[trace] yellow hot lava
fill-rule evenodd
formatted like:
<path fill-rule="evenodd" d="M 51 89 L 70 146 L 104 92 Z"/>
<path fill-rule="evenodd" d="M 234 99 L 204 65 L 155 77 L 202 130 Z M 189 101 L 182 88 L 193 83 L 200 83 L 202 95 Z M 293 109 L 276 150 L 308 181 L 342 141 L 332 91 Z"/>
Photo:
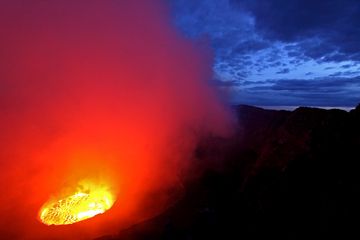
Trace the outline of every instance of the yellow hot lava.
<path fill-rule="evenodd" d="M 39 217 L 42 222 L 47 225 L 63 225 L 72 224 L 95 216 L 96 215 L 101 214 L 111 208 L 114 202 L 114 198 L 110 191 L 104 186 L 100 186 L 90 185 L 92 186 L 80 189 L 71 194 L 59 199 L 51 199 L 42 206 L 39 213 Z"/>

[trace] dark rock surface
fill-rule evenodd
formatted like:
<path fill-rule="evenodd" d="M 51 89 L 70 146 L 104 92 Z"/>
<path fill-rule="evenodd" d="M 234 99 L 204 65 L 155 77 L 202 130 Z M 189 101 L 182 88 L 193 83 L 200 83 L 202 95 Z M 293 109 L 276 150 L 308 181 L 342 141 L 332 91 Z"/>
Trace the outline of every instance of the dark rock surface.
<path fill-rule="evenodd" d="M 176 240 L 205 239 L 305 239 L 313 238 L 322 239 L 331 237 L 337 239 L 359 239 L 360 234 L 360 105 L 350 112 L 338 110 L 326 110 L 310 108 L 299 108 L 291 112 L 268 110 L 247 106 L 236 106 L 236 111 L 239 121 L 239 130 L 231 139 L 222 139 L 210 138 L 203 141 L 195 153 L 199 161 L 197 168 L 202 170 L 200 176 L 195 179 L 184 179 L 185 196 L 172 207 L 160 215 L 120 232 L 115 236 L 105 236 L 98 239 L 107 240 L 122 239 L 126 240 L 155 239 L 172 239 Z"/>

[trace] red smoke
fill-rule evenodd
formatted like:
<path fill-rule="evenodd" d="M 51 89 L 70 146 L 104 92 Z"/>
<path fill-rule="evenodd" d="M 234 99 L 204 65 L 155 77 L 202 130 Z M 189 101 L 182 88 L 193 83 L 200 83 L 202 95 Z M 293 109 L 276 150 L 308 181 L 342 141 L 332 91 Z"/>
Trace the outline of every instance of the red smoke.
<path fill-rule="evenodd" d="M 178 190 L 178 176 L 185 173 L 191 163 L 193 151 L 199 138 L 204 134 L 226 134 L 229 117 L 207 80 L 211 78 L 211 56 L 180 36 L 171 25 L 166 7 L 161 0 L 114 1 L 70 0 L 55 1 L 27 0 L 0 1 L 0 190 L 0 239 L 40 239 L 89 238 L 118 232 L 123 228 L 161 212 L 172 200 L 170 192 Z M 83 179 L 108 183 L 117 195 L 117 201 L 111 210 L 94 218 L 73 225 L 63 226 L 46 226 L 38 221 L 37 214 L 42 204 L 55 194 Z"/>

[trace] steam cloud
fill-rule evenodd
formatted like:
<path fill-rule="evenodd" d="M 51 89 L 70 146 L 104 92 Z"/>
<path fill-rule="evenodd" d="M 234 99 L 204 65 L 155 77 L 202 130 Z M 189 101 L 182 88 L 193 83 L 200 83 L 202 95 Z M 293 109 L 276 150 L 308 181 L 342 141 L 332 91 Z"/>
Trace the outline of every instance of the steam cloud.
<path fill-rule="evenodd" d="M 212 55 L 181 36 L 172 26 L 166 4 L 160 0 L 115 1 L 75 0 L 49 1 L 33 0 L 9 0 L 0 2 L 0 188 L 0 239 L 42 239 L 89 238 L 117 232 L 123 228 L 161 212 L 172 200 L 168 193 L 172 189 L 176 192 L 179 175 L 185 173 L 191 164 L 192 154 L 198 140 L 204 134 L 225 135 L 229 129 L 230 115 L 208 82 L 212 75 L 211 67 Z M 85 179 L 108 185 L 117 196 L 117 201 L 111 210 L 90 220 L 67 226 L 46 226 L 36 219 L 39 209 L 44 202 Z"/>

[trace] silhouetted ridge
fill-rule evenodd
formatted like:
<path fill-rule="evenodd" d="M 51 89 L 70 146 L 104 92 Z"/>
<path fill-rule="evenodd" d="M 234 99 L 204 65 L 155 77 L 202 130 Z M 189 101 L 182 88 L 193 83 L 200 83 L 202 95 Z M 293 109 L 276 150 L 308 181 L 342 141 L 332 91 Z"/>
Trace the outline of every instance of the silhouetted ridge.
<path fill-rule="evenodd" d="M 360 150 L 360 105 L 350 112 L 339 110 L 329 110 L 301 107 L 293 111 L 283 111 L 267 110 L 245 105 L 235 107 L 239 125 L 238 133 L 230 139 L 210 139 L 202 142 L 197 151 L 201 177 L 184 181 L 186 193 L 182 200 L 159 216 L 134 226 L 122 232 L 118 236 L 101 239 L 207 239 L 305 239 L 311 237 L 317 238 L 356 239 L 360 237 L 357 218 L 360 214 Z M 217 159 L 222 164 L 213 164 Z"/>

